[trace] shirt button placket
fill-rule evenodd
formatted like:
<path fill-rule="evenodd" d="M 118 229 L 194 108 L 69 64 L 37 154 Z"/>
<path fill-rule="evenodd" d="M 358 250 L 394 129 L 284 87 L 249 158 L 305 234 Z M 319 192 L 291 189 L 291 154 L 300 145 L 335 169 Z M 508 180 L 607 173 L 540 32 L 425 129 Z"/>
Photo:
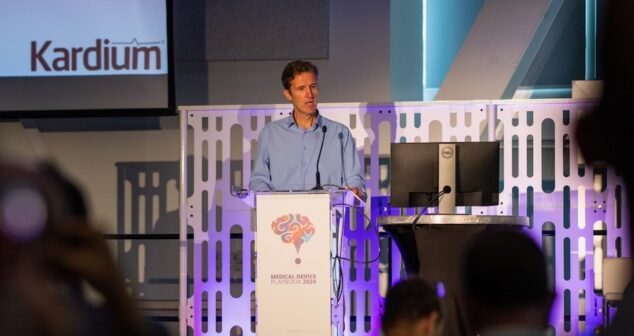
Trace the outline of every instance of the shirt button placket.
<path fill-rule="evenodd" d="M 302 163 L 304 167 L 306 167 L 308 158 L 308 147 L 306 143 L 306 138 L 308 134 L 309 133 L 305 132 L 304 133 L 302 137 L 303 151 L 303 156 Z"/>

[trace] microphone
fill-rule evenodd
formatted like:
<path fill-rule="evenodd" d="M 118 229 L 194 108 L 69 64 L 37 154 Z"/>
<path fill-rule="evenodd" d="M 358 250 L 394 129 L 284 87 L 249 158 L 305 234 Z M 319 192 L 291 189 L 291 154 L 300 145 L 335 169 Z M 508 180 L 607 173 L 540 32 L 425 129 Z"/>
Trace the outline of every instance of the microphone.
<path fill-rule="evenodd" d="M 416 217 L 412 223 L 412 231 L 416 231 L 416 225 L 422 214 L 427 211 L 430 206 L 443 195 L 451 193 L 451 188 L 449 185 L 445 185 L 442 189 L 442 190 L 437 193 L 436 193 L 431 197 L 429 201 Z"/>
<path fill-rule="evenodd" d="M 324 143 L 325 136 L 327 129 L 326 125 L 323 125 L 322 128 L 323 135 L 322 136 L 322 140 L 317 160 L 316 169 L 316 186 L 312 189 L 310 190 L 323 190 L 323 188 L 321 185 L 319 167 L 319 163 Z"/>

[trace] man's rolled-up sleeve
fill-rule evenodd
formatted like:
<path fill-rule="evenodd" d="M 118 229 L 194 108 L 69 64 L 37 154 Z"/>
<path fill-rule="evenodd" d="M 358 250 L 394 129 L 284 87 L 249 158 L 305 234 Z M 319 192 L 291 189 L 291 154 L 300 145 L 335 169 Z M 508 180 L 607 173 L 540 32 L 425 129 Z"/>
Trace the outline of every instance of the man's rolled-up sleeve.
<path fill-rule="evenodd" d="M 356 148 L 356 143 L 349 131 L 345 132 L 344 147 L 344 153 L 345 161 L 344 159 L 345 182 L 346 186 L 350 188 L 356 187 L 361 190 L 364 195 L 366 195 L 366 189 L 365 180 L 361 172 L 360 160 Z"/>
<path fill-rule="evenodd" d="M 272 189 L 271 185 L 270 162 L 269 147 L 268 149 L 269 135 L 268 129 L 266 126 L 261 132 L 258 139 L 257 150 L 257 154 L 254 163 L 249 182 L 249 191 L 271 191 Z"/>

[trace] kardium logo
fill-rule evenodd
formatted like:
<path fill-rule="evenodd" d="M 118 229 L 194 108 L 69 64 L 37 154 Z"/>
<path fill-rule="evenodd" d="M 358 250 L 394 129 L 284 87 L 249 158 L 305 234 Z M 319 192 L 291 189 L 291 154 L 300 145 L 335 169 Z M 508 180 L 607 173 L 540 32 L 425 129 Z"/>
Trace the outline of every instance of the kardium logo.
<path fill-rule="evenodd" d="M 30 54 L 31 72 L 44 71 L 48 72 L 88 71 L 115 70 L 136 70 L 140 69 L 149 70 L 152 65 L 153 70 L 159 70 L 161 66 L 161 50 L 159 46 L 162 42 L 138 42 L 135 38 L 130 42 L 112 42 L 108 39 L 96 39 L 94 45 L 67 48 L 54 46 L 53 41 L 49 40 L 43 42 L 31 41 L 31 50 Z"/>

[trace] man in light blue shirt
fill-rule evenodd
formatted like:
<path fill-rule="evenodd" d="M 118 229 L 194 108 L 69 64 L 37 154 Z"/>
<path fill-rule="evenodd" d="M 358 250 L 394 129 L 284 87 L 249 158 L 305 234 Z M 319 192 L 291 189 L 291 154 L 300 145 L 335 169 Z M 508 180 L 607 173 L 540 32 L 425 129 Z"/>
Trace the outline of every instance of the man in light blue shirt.
<path fill-rule="evenodd" d="M 319 89 L 317 81 L 318 71 L 316 66 L 307 61 L 294 61 L 287 65 L 282 74 L 283 94 L 293 106 L 292 114 L 288 117 L 268 124 L 261 131 L 258 141 L 258 150 L 248 188 L 253 191 L 270 191 L 309 190 L 322 187 L 326 189 L 340 188 L 348 188 L 361 198 L 365 200 L 365 182 L 361 173 L 359 160 L 354 139 L 346 126 L 321 116 L 316 108 Z M 318 171 L 321 179 L 316 180 Z M 323 148 L 319 155 L 323 140 Z"/>

